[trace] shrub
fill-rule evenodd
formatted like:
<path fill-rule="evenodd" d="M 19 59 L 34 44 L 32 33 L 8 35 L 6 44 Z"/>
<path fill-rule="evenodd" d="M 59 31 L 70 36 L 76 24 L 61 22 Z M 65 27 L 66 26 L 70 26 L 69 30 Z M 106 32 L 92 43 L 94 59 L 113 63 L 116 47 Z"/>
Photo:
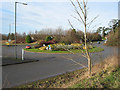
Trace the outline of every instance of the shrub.
<path fill-rule="evenodd" d="M 69 41 L 65 41 L 66 46 L 67 45 L 70 45 L 72 43 Z"/>
<path fill-rule="evenodd" d="M 75 46 L 71 45 L 66 45 L 62 44 L 64 45 L 58 44 L 55 44 L 51 45 L 52 50 L 60 51 L 58 50 L 63 51 L 65 51 L 73 49 L 82 49 L 82 45 Z"/>
<path fill-rule="evenodd" d="M 88 45 L 89 49 L 92 49 L 94 47 L 92 45 Z"/>
<path fill-rule="evenodd" d="M 38 44 L 42 46 L 44 43 L 47 47 L 47 45 L 54 44 L 57 42 L 53 40 L 49 41 L 46 41 L 48 42 L 42 41 Z"/>
<path fill-rule="evenodd" d="M 55 45 L 65 45 L 65 43 L 58 43 Z"/>
<path fill-rule="evenodd" d="M 66 49 L 62 48 L 52 48 L 53 51 L 68 51 Z"/>
<path fill-rule="evenodd" d="M 26 43 L 31 43 L 32 41 L 31 37 L 29 36 L 31 35 L 27 35 L 26 40 L 25 38 Z"/>
<path fill-rule="evenodd" d="M 120 35 L 119 37 L 120 31 L 119 32 L 120 28 L 120 27 L 116 29 L 115 34 L 114 32 L 110 32 L 108 36 L 107 35 L 108 39 L 105 45 L 112 46 L 119 46 L 120 44 Z"/>
<path fill-rule="evenodd" d="M 89 42 L 92 41 L 101 41 L 102 39 L 101 35 L 97 33 L 87 33 L 87 39 Z"/>
<path fill-rule="evenodd" d="M 83 44 L 75 43 L 70 44 L 73 46 L 81 46 Z"/>
<path fill-rule="evenodd" d="M 39 45 L 43 46 L 42 45 L 46 42 L 44 41 L 40 41 Z"/>
<path fill-rule="evenodd" d="M 45 40 L 47 42 L 52 40 L 53 38 L 51 36 L 47 36 Z"/>
<path fill-rule="evenodd" d="M 41 50 L 46 50 L 47 46 L 45 46 L 43 47 L 38 48 Z"/>
<path fill-rule="evenodd" d="M 87 49 L 92 49 L 94 47 L 91 45 L 87 45 Z M 85 49 L 85 46 L 83 46 L 83 49 Z"/>

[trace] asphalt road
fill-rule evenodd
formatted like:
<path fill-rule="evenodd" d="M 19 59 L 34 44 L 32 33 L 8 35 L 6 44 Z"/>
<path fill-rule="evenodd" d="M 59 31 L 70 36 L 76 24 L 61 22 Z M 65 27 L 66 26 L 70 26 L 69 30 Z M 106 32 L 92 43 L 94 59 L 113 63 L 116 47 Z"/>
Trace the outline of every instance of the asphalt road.
<path fill-rule="evenodd" d="M 40 60 L 37 62 L 27 63 L 15 65 L 7 66 L 3 66 L 2 69 L 2 79 L 3 87 L 6 88 L 7 88 L 23 84 L 37 80 L 43 79 L 48 77 L 71 71 L 82 68 L 83 66 L 87 66 L 87 59 L 77 54 L 45 54 L 37 53 L 25 52 L 25 59 L 35 59 Z M 93 64 L 97 63 L 101 61 L 107 57 L 113 55 L 113 54 L 118 52 L 118 49 L 116 48 L 103 46 L 102 44 L 93 44 L 96 46 L 104 48 L 104 51 L 95 53 L 92 53 L 91 58 L 92 58 L 92 62 Z M 5 57 L 15 57 L 14 48 L 16 47 L 9 47 L 3 46 L 2 49 L 2 56 Z M 17 52 L 18 58 L 21 58 L 21 49 L 26 47 L 23 45 L 21 46 L 17 46 Z M 81 65 L 79 65 L 72 61 L 72 60 L 76 60 L 75 61 L 80 63 Z"/>

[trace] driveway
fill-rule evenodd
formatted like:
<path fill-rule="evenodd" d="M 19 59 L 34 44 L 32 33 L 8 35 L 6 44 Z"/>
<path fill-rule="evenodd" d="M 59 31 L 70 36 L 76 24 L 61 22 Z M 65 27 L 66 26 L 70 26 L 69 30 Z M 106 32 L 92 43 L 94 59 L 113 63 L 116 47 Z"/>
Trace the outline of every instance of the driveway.
<path fill-rule="evenodd" d="M 82 68 L 83 66 L 87 66 L 87 59 L 83 57 L 78 54 L 45 54 L 37 53 L 25 52 L 25 59 L 35 59 L 40 60 L 37 62 L 27 63 L 15 65 L 8 66 L 4 66 L 2 67 L 3 73 L 2 72 L 3 78 L 2 78 L 3 83 L 3 87 L 5 87 L 7 88 L 23 84 L 37 80 L 43 79 L 48 77 L 71 71 Z M 96 46 L 104 48 L 104 51 L 100 52 L 92 53 L 91 58 L 92 58 L 92 62 L 93 64 L 97 63 L 101 61 L 107 57 L 113 55 L 113 54 L 118 52 L 117 49 L 117 48 L 103 46 L 102 44 L 93 44 Z M 2 47 L 2 53 L 3 57 L 15 57 L 14 51 L 14 47 L 4 47 L 6 46 Z M 20 46 L 17 46 L 18 53 L 17 54 L 20 59 L 21 56 L 21 49 L 25 47 L 24 45 Z M 81 65 L 79 65 L 73 62 L 72 60 L 76 60 L 75 61 L 80 63 Z"/>

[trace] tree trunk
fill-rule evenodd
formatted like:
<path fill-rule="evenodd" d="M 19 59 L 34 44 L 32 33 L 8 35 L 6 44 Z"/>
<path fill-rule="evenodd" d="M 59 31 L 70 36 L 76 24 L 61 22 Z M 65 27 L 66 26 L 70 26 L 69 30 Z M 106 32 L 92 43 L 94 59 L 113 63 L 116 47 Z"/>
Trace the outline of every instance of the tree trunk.
<path fill-rule="evenodd" d="M 85 50 L 87 55 L 88 63 L 88 75 L 91 76 L 91 68 L 92 64 L 91 66 L 91 60 L 90 56 L 88 52 L 87 41 L 87 34 L 86 33 L 87 27 L 86 23 L 87 19 L 86 6 L 84 6 L 85 12 L 84 18 L 85 24 L 84 22 L 85 32 L 84 36 L 85 38 Z"/>

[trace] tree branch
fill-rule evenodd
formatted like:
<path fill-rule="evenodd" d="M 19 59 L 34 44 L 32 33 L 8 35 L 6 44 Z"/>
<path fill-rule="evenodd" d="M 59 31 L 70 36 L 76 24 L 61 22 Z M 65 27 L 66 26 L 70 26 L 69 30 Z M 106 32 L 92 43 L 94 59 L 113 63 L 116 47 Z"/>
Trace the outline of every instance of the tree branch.
<path fill-rule="evenodd" d="M 79 19 L 71 15 L 71 16 L 77 20 L 82 23 L 83 22 Z"/>
<path fill-rule="evenodd" d="M 88 23 L 86 24 L 88 25 L 94 22 L 99 16 L 98 14 L 97 16 L 92 19 L 94 20 L 92 20 Z"/>
<path fill-rule="evenodd" d="M 79 6 L 79 7 L 81 10 L 83 14 L 84 16 L 85 14 L 81 6 L 81 5 L 78 0 L 77 1 L 77 2 Z"/>
<path fill-rule="evenodd" d="M 69 18 L 68 21 L 70 25 L 72 28 L 73 30 L 74 28 L 70 21 L 69 22 Z"/>
<path fill-rule="evenodd" d="M 75 9 L 76 12 L 82 21 L 84 25 L 84 21 L 77 9 L 77 8 L 74 3 L 70 0 Z"/>

